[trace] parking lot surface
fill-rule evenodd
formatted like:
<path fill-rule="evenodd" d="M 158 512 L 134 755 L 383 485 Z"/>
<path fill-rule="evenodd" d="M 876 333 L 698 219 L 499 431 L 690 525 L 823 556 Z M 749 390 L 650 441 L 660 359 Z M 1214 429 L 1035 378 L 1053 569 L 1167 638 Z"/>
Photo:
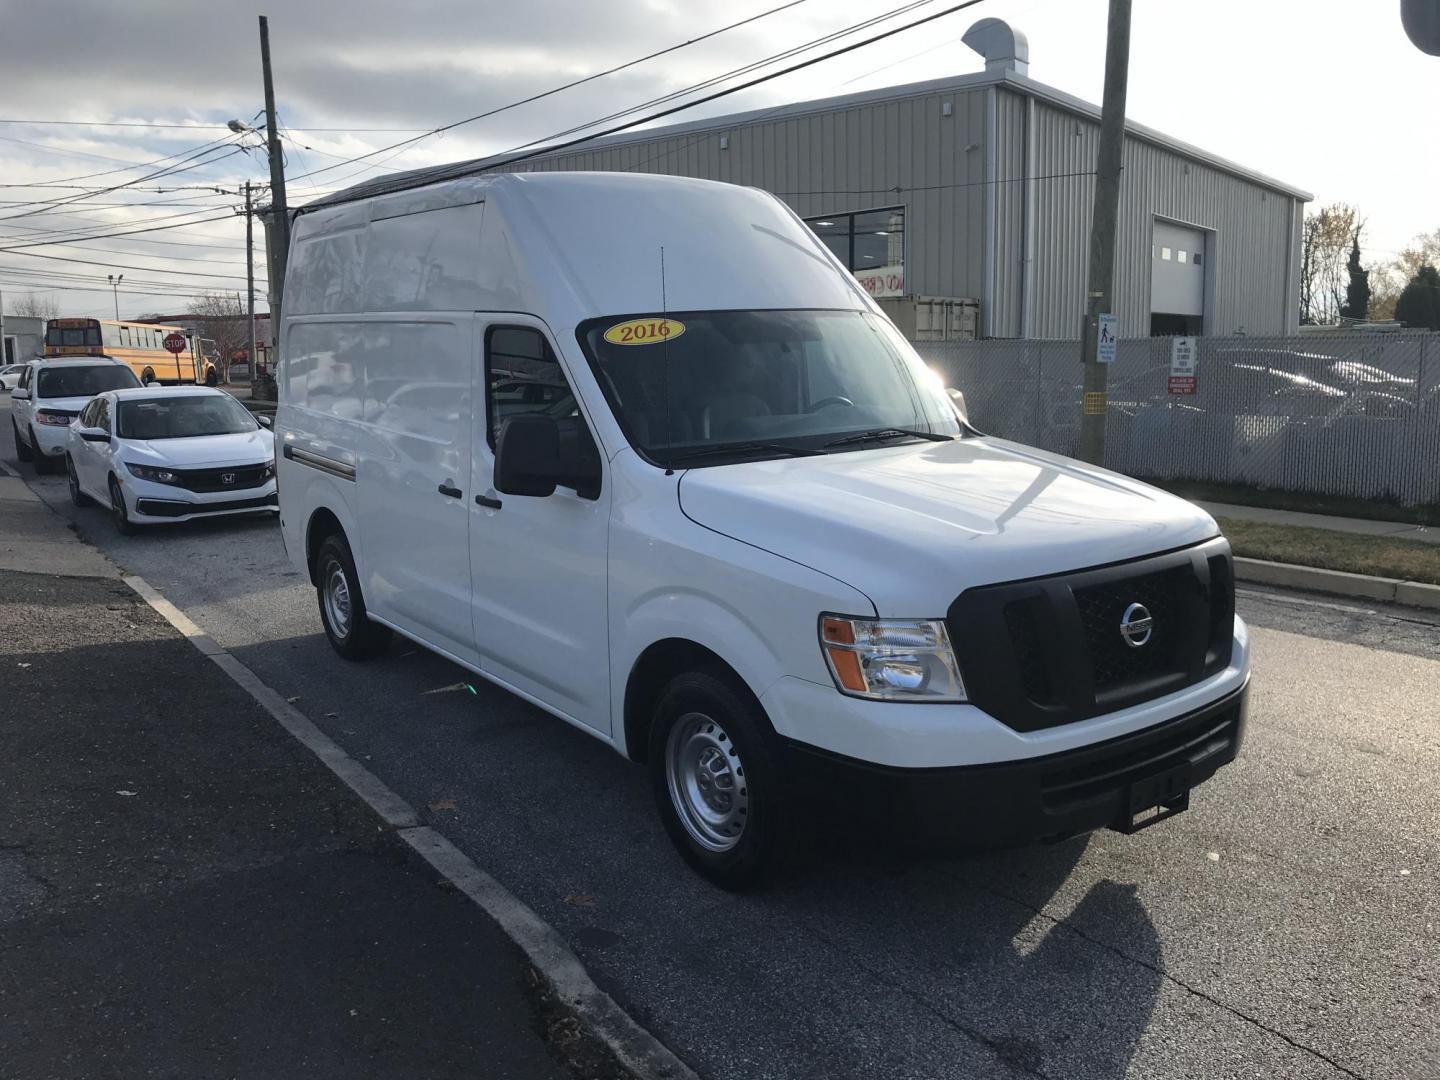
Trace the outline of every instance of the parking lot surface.
<path fill-rule="evenodd" d="M 1428 1080 L 1440 1075 L 1440 800 L 1440 626 L 1414 613 L 1243 589 L 1238 604 L 1254 631 L 1255 667 L 1251 727 L 1239 760 L 1194 794 L 1189 812 L 1131 838 L 1105 832 L 1066 844 L 963 859 L 901 859 L 840 817 L 775 889 L 746 897 L 720 893 L 687 871 L 658 826 L 644 774 L 600 743 L 417 647 L 399 642 L 381 662 L 353 666 L 334 656 L 320 631 L 312 589 L 287 562 L 273 521 L 213 523 L 118 538 L 101 510 L 70 508 L 62 478 L 31 479 L 36 491 L 123 567 L 144 577 L 567 937 L 600 985 L 703 1075 L 723 1080 L 793 1077 L 1399 1077 Z M 0 414 L 0 457 L 15 470 L 7 418 Z"/>

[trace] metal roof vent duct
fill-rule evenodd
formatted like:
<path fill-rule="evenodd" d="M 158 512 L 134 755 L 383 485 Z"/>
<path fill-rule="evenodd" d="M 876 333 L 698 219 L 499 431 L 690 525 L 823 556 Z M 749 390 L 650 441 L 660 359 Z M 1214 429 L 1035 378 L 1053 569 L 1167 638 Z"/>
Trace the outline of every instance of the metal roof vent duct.
<path fill-rule="evenodd" d="M 1022 32 L 1015 30 L 999 18 L 985 18 L 974 23 L 962 38 L 964 43 L 985 58 L 987 71 L 1012 71 L 1020 75 L 1028 75 L 1028 40 Z"/>

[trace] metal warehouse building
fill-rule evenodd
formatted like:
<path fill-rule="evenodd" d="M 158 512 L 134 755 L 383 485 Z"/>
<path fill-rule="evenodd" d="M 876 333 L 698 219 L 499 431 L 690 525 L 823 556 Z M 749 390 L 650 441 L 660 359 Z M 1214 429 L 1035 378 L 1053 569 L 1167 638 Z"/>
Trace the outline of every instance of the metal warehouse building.
<path fill-rule="evenodd" d="M 918 337 L 1074 338 L 1083 312 L 1100 109 L 1029 78 L 1027 41 L 999 19 L 975 23 L 963 40 L 987 59 L 984 72 L 699 121 L 596 141 L 583 149 L 529 159 L 516 170 L 592 170 L 657 172 L 732 182 L 770 190 L 788 202 L 854 271 L 903 328 Z M 1307 193 L 1132 122 L 1127 127 L 1116 265 L 1115 305 L 1124 337 L 1164 334 L 1283 334 L 1297 329 L 1299 234 Z"/>

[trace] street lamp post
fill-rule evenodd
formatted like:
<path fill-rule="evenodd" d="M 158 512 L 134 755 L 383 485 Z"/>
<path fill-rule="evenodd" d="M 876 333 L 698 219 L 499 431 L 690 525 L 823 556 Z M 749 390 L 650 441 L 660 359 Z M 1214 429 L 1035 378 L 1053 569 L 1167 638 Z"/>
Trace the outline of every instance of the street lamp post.
<path fill-rule="evenodd" d="M 115 320 L 119 322 L 118 301 L 118 285 L 123 279 L 124 274 L 116 275 L 111 274 L 106 276 L 112 287 L 112 293 L 114 301 Z"/>

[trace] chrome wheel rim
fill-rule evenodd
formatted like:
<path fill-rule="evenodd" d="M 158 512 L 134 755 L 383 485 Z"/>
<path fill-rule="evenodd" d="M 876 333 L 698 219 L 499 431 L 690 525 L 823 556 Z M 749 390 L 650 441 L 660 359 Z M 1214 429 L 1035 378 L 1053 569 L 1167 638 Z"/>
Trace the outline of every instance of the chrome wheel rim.
<path fill-rule="evenodd" d="M 327 619 L 336 635 L 342 638 L 347 637 L 350 631 L 352 616 L 352 605 L 348 583 L 343 568 L 336 562 L 332 562 L 325 579 L 323 594 Z"/>
<path fill-rule="evenodd" d="M 665 767 L 669 794 L 682 824 L 692 839 L 707 850 L 719 853 L 731 850 L 739 843 L 744 831 L 748 814 L 748 784 L 738 749 L 724 728 L 710 717 L 700 713 L 687 713 L 674 724 L 667 739 Z"/>

